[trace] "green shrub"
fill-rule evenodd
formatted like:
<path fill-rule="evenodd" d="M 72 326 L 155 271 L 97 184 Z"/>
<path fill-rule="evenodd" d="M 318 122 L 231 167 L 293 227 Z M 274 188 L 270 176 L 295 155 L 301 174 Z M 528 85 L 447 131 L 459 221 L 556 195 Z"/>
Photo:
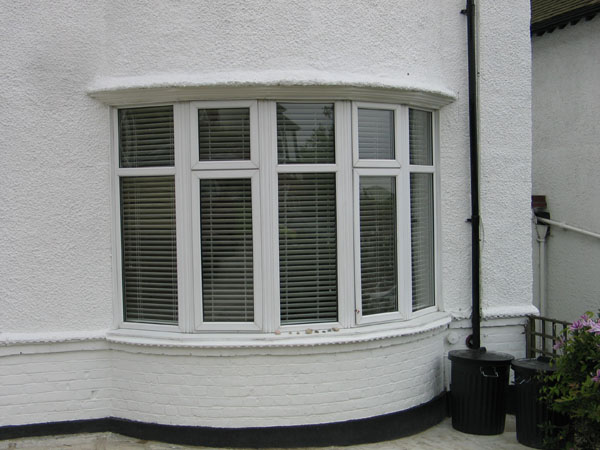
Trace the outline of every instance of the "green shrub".
<path fill-rule="evenodd" d="M 592 313 L 588 312 L 564 330 L 555 346 L 560 355 L 552 361 L 557 370 L 544 378 L 545 386 L 542 390 L 542 399 L 546 401 L 551 409 L 567 418 L 567 424 L 550 431 L 549 435 L 554 435 L 545 444 L 549 448 L 563 448 L 581 450 L 600 450 L 600 313 L 595 321 Z"/>

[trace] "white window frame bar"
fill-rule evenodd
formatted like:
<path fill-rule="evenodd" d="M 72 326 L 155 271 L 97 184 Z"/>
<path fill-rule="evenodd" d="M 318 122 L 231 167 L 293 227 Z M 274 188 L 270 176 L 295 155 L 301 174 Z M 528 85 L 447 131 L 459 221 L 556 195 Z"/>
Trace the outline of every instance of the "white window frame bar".
<path fill-rule="evenodd" d="M 257 169 L 259 166 L 258 113 L 257 101 L 227 101 L 209 102 L 198 101 L 190 103 L 190 144 L 191 164 L 192 170 L 219 170 L 242 169 Z M 230 108 L 248 108 L 250 120 L 250 160 L 199 161 L 199 146 L 198 109 L 228 109 Z"/>
<path fill-rule="evenodd" d="M 262 286 L 260 270 L 262 266 L 261 259 L 261 227 L 260 214 L 261 216 L 259 185 L 259 170 L 241 170 L 239 171 L 195 171 L 192 175 L 192 212 L 193 216 L 192 225 L 193 233 L 194 279 L 195 329 L 199 331 L 258 331 L 262 329 Z M 253 286 L 254 308 L 254 322 L 203 322 L 202 274 L 201 269 L 202 265 L 201 244 L 201 227 L 200 180 L 207 179 L 251 179 L 252 201 L 253 260 Z"/>

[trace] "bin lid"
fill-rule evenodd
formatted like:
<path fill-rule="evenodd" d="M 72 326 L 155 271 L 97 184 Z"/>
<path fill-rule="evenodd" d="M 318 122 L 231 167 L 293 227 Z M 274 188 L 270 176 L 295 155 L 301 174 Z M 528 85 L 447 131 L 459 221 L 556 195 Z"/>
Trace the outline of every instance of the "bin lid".
<path fill-rule="evenodd" d="M 541 372 L 546 373 L 551 373 L 555 371 L 556 367 L 550 365 L 550 359 L 546 357 L 539 357 L 537 358 L 529 358 L 519 359 L 512 362 L 511 365 L 514 371 L 522 375 L 527 376 L 535 375 Z"/>
<path fill-rule="evenodd" d="M 472 364 L 482 366 L 508 366 L 515 357 L 506 353 L 487 351 L 485 347 L 482 347 L 478 349 L 453 350 L 448 353 L 448 358 L 452 361 L 468 364 Z"/>

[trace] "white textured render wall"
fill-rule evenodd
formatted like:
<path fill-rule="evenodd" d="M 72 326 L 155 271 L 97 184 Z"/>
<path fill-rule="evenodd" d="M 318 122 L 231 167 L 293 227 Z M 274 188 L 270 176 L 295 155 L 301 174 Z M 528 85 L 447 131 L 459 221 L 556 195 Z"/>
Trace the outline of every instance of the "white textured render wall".
<path fill-rule="evenodd" d="M 469 215 L 468 101 L 466 59 L 466 19 L 460 13 L 465 1 L 423 2 L 418 0 L 386 1 L 179 1 L 82 2 L 63 0 L 45 4 L 1 0 L 0 83 L 0 144 L 3 159 L 0 169 L 0 332 L 26 333 L 77 330 L 85 332 L 110 328 L 113 320 L 112 305 L 109 156 L 110 152 L 109 108 L 85 94 L 104 79 L 215 80 L 279 79 L 287 83 L 314 73 L 335 83 L 338 73 L 359 80 L 392 80 L 395 84 L 445 90 L 456 94 L 456 101 L 440 110 L 441 246 L 442 308 L 460 318 L 470 315 L 470 225 L 464 221 Z M 481 97 L 482 211 L 485 232 L 482 258 L 484 315 L 514 315 L 527 311 L 531 303 L 531 249 L 529 239 L 529 184 L 530 146 L 528 0 L 480 0 L 480 49 Z M 43 352 L 44 343 L 26 355 L 0 356 L 0 366 L 25 369 L 31 362 L 38 370 L 39 378 L 30 377 L 4 392 L 1 400 L 11 408 L 10 423 L 23 423 L 98 417 L 109 413 L 147 420 L 157 414 L 136 403 L 136 392 L 152 391 L 172 423 L 228 424 L 234 426 L 250 423 L 249 417 L 226 420 L 244 401 L 235 397 L 219 417 L 219 408 L 167 410 L 170 395 L 183 399 L 184 393 L 173 394 L 168 379 L 129 388 L 130 360 L 159 371 L 164 356 L 132 350 L 105 358 L 104 350 L 86 350 L 80 353 Z M 309 377 L 303 371 L 290 386 L 290 367 L 306 363 L 305 369 L 323 373 L 319 380 L 332 389 L 331 400 L 349 397 L 335 413 L 325 394 L 311 390 L 297 410 L 270 408 L 285 397 L 253 399 L 262 402 L 259 416 L 273 424 L 298 423 L 300 416 L 323 421 L 382 414 L 422 403 L 439 393 L 443 332 L 403 344 L 388 343 L 377 350 L 349 346 L 350 352 L 328 351 L 354 376 L 372 376 L 373 368 L 365 369 L 364 358 L 386 372 L 388 366 L 398 368 L 368 392 L 356 378 L 337 388 L 332 385 L 333 373 L 320 357 L 260 355 L 242 357 L 224 348 L 220 355 L 234 366 L 255 366 L 254 393 L 260 392 L 269 367 L 288 388 L 299 389 Z M 73 381 L 85 378 L 87 357 L 105 360 L 94 372 L 104 382 L 85 388 L 58 379 L 59 385 L 43 375 L 65 366 Z M 167 357 L 183 370 L 212 366 L 207 377 L 235 383 L 213 359 L 203 357 L 201 349 L 196 357 Z M 192 375 L 185 380 L 173 376 L 172 381 L 183 382 L 190 393 L 202 393 L 207 381 Z M 422 366 L 419 379 L 402 369 Z M 486 345 L 493 346 L 496 334 L 484 336 Z M 42 393 L 26 391 L 30 380 Z M 21 388 L 25 395 L 19 400 L 10 395 Z M 76 412 L 70 401 L 79 401 L 84 406 Z"/>
<path fill-rule="evenodd" d="M 532 38 L 533 64 L 533 188 L 535 194 L 546 195 L 551 218 L 581 228 L 600 233 L 600 183 L 598 173 L 600 167 L 600 17 L 589 21 L 580 20 L 579 24 Z M 596 311 L 600 308 L 600 240 L 553 227 L 547 241 L 547 315 L 564 320 L 572 320 L 587 310 Z M 537 255 L 537 242 L 533 250 Z"/>
<path fill-rule="evenodd" d="M 468 315 L 470 296 L 470 226 L 464 222 L 469 213 L 466 47 L 465 17 L 459 13 L 465 2 L 459 0 L 428 4 L 415 0 L 372 2 L 342 1 L 226 2 L 96 2 L 90 4 L 66 0 L 45 4 L 4 1 L 0 17 L 2 66 L 0 144 L 3 155 L 0 210 L 2 223 L 0 283 L 3 312 L 0 318 L 0 331 L 82 330 L 111 327 L 111 301 L 110 192 L 108 162 L 110 148 L 108 108 L 84 94 L 99 77 L 162 75 L 166 79 L 186 73 L 210 77 L 219 72 L 243 74 L 277 70 L 285 80 L 286 72 L 307 71 L 345 72 L 370 79 L 380 77 L 409 85 L 442 86 L 458 95 L 458 100 L 441 111 L 441 201 L 443 289 L 446 310 Z M 530 304 L 530 258 L 525 197 L 529 196 L 529 46 L 525 32 L 528 13 L 527 0 L 511 0 L 510 6 L 487 0 L 480 2 L 482 203 L 485 237 L 483 254 L 484 308 Z"/>

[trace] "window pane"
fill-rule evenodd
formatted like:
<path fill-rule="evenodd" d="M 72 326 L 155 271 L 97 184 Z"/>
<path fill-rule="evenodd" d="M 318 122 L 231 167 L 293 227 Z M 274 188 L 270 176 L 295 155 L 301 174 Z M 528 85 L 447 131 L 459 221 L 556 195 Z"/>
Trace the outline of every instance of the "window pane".
<path fill-rule="evenodd" d="M 254 318 L 253 285 L 253 244 L 251 179 L 204 179 L 200 181 L 201 247 L 203 318 L 204 322 L 252 322 Z"/>
<path fill-rule="evenodd" d="M 221 109 L 198 109 L 199 161 L 250 160 L 250 112 L 248 108 L 223 108 Z"/>
<path fill-rule="evenodd" d="M 119 163 L 121 168 L 127 168 L 161 166 L 174 166 L 174 140 L 173 107 L 169 106 L 154 107 L 119 109 L 118 114 L 119 142 Z"/>
<path fill-rule="evenodd" d="M 413 312 L 434 305 L 434 209 L 433 186 L 433 174 L 427 173 L 411 173 L 410 177 L 411 193 L 411 240 L 412 270 Z"/>
<path fill-rule="evenodd" d="M 409 126 L 410 164 L 417 165 L 433 165 L 432 122 L 432 112 L 410 109 L 409 114 Z"/>
<path fill-rule="evenodd" d="M 389 176 L 361 176 L 360 181 L 360 235 L 362 315 L 367 315 L 398 311 L 397 284 L 398 277 L 397 258 L 396 217 L 396 200 L 395 177 Z"/>
<path fill-rule="evenodd" d="M 164 323 L 177 324 L 177 268 L 175 212 L 175 189 L 173 176 L 162 177 L 128 177 L 120 179 L 122 248 L 122 268 L 124 307 L 124 320 L 131 322 Z"/>
<path fill-rule="evenodd" d="M 394 111 L 373 109 L 361 109 L 358 109 L 358 129 L 359 151 L 359 159 L 395 159 L 394 138 Z"/>
<path fill-rule="evenodd" d="M 337 258 L 335 173 L 295 173 L 279 175 L 279 244 L 281 324 L 321 322 L 332 322 L 337 320 Z"/>
<path fill-rule="evenodd" d="M 331 102 L 327 104 L 309 103 L 277 103 L 278 162 L 282 164 L 335 163 L 334 115 L 334 106 Z"/>

